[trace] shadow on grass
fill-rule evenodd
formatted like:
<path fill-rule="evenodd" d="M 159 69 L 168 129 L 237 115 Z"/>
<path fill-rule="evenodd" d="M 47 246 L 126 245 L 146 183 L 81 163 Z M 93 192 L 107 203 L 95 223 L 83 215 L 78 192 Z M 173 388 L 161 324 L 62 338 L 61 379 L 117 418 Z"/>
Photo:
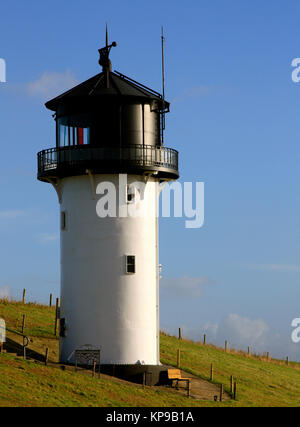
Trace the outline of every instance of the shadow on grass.
<path fill-rule="evenodd" d="M 9 338 L 6 338 L 6 342 L 5 342 L 3 347 L 9 355 L 9 353 L 15 354 L 18 356 L 23 357 L 24 355 L 24 349 L 22 345 L 13 340 Z M 45 358 L 45 356 L 31 349 L 29 348 L 31 347 L 26 347 L 26 358 L 28 358 L 36 360 L 42 362 L 44 362 Z"/>

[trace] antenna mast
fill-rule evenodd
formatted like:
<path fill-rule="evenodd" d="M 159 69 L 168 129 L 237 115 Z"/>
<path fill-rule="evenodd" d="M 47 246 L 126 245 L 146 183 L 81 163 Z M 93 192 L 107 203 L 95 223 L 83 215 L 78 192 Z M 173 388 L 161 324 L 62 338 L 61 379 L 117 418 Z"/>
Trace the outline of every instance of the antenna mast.
<path fill-rule="evenodd" d="M 162 25 L 161 32 L 162 52 L 162 80 L 163 100 L 162 106 L 161 121 L 161 140 L 163 146 L 164 140 L 165 120 L 165 79 L 164 60 L 164 43 L 165 41 L 163 27 Z"/>

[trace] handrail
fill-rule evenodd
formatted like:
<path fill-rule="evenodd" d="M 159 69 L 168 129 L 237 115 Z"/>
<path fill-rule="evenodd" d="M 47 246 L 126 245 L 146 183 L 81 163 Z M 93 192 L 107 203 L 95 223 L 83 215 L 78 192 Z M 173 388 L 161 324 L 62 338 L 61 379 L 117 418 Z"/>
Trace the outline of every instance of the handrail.
<path fill-rule="evenodd" d="M 38 175 L 42 175 L 49 172 L 57 170 L 63 173 L 65 169 L 70 169 L 74 170 L 81 167 L 87 169 L 91 167 L 118 169 L 154 170 L 161 171 L 171 175 L 178 175 L 178 152 L 174 149 L 162 146 L 157 146 L 138 144 L 121 146 L 107 146 L 79 145 L 51 148 L 43 150 L 38 153 Z"/>
<path fill-rule="evenodd" d="M 38 156 L 49 153 L 56 152 L 84 150 L 90 151 L 101 150 L 106 153 L 113 152 L 125 152 L 130 149 L 133 150 L 144 150 L 145 153 L 150 152 L 171 153 L 174 155 L 178 156 L 178 151 L 172 148 L 167 147 L 163 146 L 147 145 L 143 144 L 132 144 L 117 146 L 111 145 L 113 146 L 99 146 L 87 144 L 85 145 L 72 145 L 66 146 L 56 147 L 45 149 L 39 152 Z"/>
<path fill-rule="evenodd" d="M 15 334 L 23 337 L 23 358 L 26 359 L 26 347 L 28 347 L 30 339 L 29 338 L 29 337 L 22 333 L 9 328 L 5 326 L 6 331 L 8 331 Z"/>
<path fill-rule="evenodd" d="M 27 347 L 29 345 L 29 341 L 30 341 L 29 337 L 22 333 L 11 329 L 6 327 L 5 328 L 6 330 L 15 334 L 21 336 L 26 339 L 26 345 L 23 341 L 23 347 Z"/>

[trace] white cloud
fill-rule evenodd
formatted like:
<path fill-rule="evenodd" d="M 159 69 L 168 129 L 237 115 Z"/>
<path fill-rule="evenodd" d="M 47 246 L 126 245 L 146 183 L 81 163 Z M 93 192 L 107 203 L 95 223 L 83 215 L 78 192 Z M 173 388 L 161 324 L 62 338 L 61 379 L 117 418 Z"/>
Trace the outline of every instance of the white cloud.
<path fill-rule="evenodd" d="M 207 322 L 209 323 L 205 323 L 203 327 L 204 333 L 208 336 L 211 341 L 216 339 L 219 326 L 217 323 L 213 323 Z"/>
<path fill-rule="evenodd" d="M 244 348 L 248 346 L 254 346 L 258 349 L 262 349 L 266 347 L 267 343 L 267 336 L 269 329 L 269 327 L 263 319 L 252 319 L 235 314 L 229 314 L 218 326 L 216 333 L 218 342 L 222 342 L 227 339 L 231 345 L 237 348 Z"/>
<path fill-rule="evenodd" d="M 57 96 L 61 93 L 73 87 L 78 84 L 77 80 L 74 76 L 71 70 L 66 70 L 68 71 L 62 73 L 56 72 L 52 72 L 48 71 L 44 72 L 40 78 L 32 82 L 26 84 L 26 91 L 29 95 L 34 96 L 38 96 L 46 99 Z"/>
<path fill-rule="evenodd" d="M 162 291 L 162 296 L 167 294 L 168 297 L 198 297 L 202 295 L 204 287 L 212 283 L 208 278 L 203 276 L 196 277 L 182 276 L 184 277 L 166 278 L 162 278 L 160 282 L 160 286 Z"/>
<path fill-rule="evenodd" d="M 9 286 L 2 286 L 4 287 L 0 287 L 0 299 L 7 298 L 9 298 L 11 294 Z"/>

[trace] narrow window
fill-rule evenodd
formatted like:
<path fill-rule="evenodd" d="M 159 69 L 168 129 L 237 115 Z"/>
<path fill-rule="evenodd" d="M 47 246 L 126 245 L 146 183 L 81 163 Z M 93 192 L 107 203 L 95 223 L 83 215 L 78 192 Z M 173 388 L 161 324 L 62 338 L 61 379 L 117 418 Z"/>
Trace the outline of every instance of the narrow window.
<path fill-rule="evenodd" d="M 131 255 L 126 255 L 126 273 L 129 274 L 135 274 L 136 270 L 135 261 L 135 256 Z"/>
<path fill-rule="evenodd" d="M 127 204 L 131 204 L 135 202 L 135 188 L 129 185 L 128 184 L 126 190 L 127 198 L 126 196 Z"/>
<path fill-rule="evenodd" d="M 59 124 L 58 136 L 59 138 L 59 146 L 61 147 L 66 146 L 68 145 L 67 130 L 67 126 L 66 126 Z"/>
<path fill-rule="evenodd" d="M 74 127 L 70 127 L 71 136 L 70 145 L 72 145 L 72 146 L 77 144 L 77 135 L 76 128 Z"/>
<path fill-rule="evenodd" d="M 61 230 L 64 231 L 66 230 L 66 213 L 67 212 L 63 211 L 61 213 Z"/>
<path fill-rule="evenodd" d="M 126 198 L 127 204 L 130 204 L 137 203 L 140 197 L 140 189 L 135 187 L 136 186 L 128 185 L 127 184 L 126 193 Z"/>
<path fill-rule="evenodd" d="M 77 135 L 78 145 L 83 145 L 84 143 L 84 135 L 83 128 L 77 128 Z"/>
<path fill-rule="evenodd" d="M 83 142 L 86 146 L 86 144 L 90 144 L 90 128 L 84 128 L 83 131 Z"/>

